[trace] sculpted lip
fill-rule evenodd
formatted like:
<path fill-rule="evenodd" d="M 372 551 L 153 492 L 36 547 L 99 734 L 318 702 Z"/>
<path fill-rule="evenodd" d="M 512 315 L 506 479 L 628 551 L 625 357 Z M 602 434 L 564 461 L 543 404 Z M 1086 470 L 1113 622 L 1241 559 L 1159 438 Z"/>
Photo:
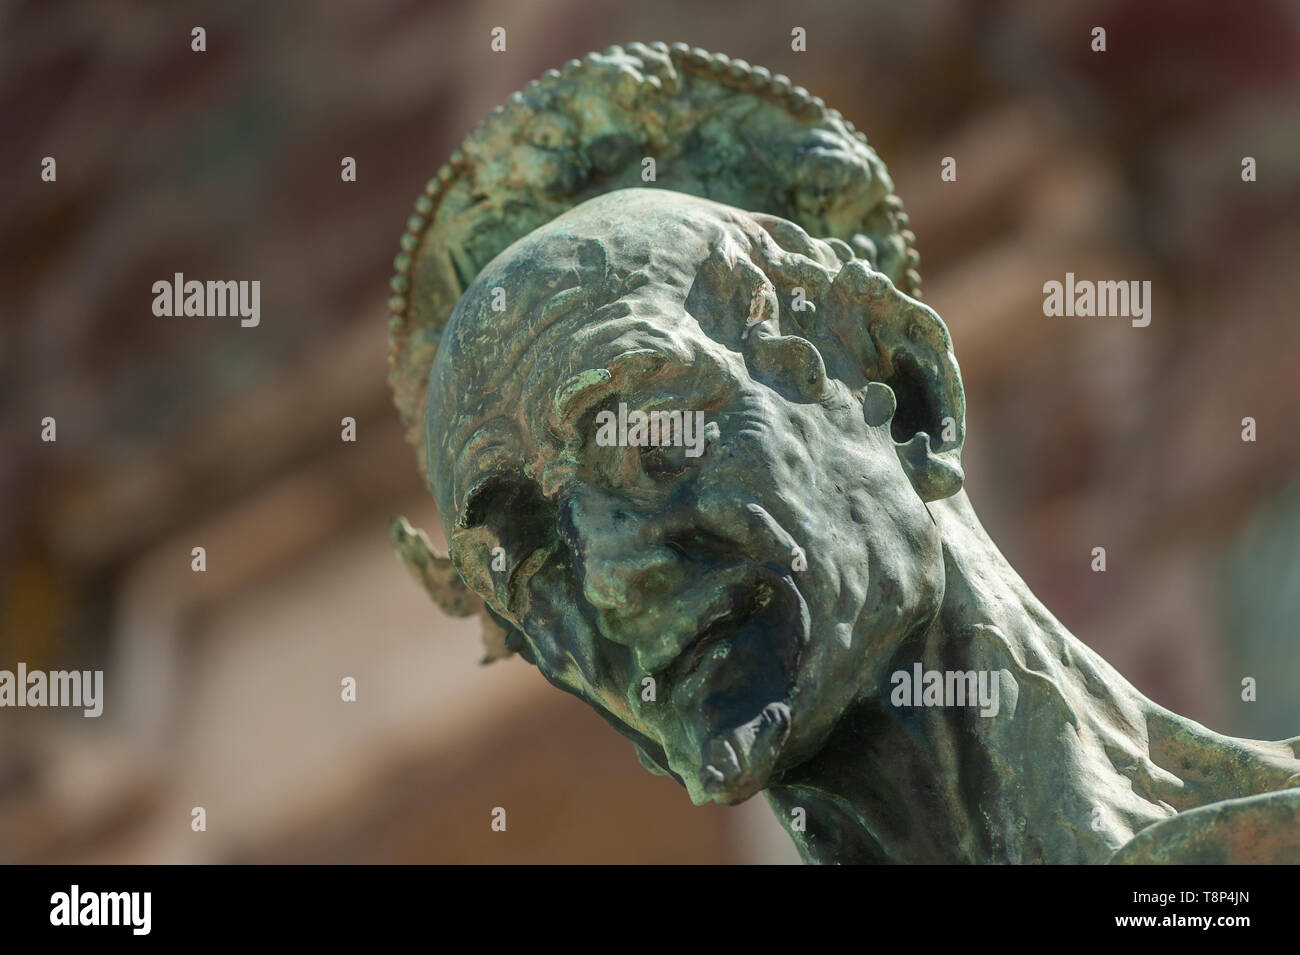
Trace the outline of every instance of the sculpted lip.
<path fill-rule="evenodd" d="M 790 577 L 761 567 L 735 587 L 730 609 L 712 622 L 682 650 L 666 671 L 670 686 L 679 687 L 696 676 L 704 662 L 712 656 L 722 669 L 738 676 L 750 675 L 742 662 L 727 664 L 735 650 L 743 656 L 757 652 L 792 678 L 802 648 L 809 639 L 809 619 L 807 607 Z M 713 653 L 724 644 L 728 644 L 725 653 Z"/>
<path fill-rule="evenodd" d="M 808 607 L 790 575 L 763 566 L 747 576 L 734 591 L 730 610 L 714 621 L 689 644 L 667 672 L 674 708 L 699 714 L 693 735 L 699 747 L 698 791 L 723 802 L 741 801 L 761 789 L 779 762 L 792 725 L 791 701 L 800 655 L 810 636 L 810 616 Z"/>
<path fill-rule="evenodd" d="M 766 607 L 767 600 L 759 595 L 757 588 L 751 588 L 744 598 L 711 624 L 684 649 L 675 662 L 679 671 L 675 675 L 678 681 L 688 677 L 696 671 L 711 648 L 732 636 Z"/>

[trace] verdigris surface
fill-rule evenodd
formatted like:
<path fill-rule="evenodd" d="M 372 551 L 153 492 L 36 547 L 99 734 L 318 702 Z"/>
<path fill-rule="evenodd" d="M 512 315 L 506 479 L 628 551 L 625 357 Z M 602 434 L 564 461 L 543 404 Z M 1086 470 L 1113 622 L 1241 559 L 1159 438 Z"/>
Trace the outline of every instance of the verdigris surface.
<path fill-rule="evenodd" d="M 947 328 L 921 300 L 914 241 L 883 164 L 848 122 L 781 76 L 683 46 L 633 44 L 572 62 L 529 86 L 473 132 L 418 200 L 395 265 L 390 383 L 439 509 L 451 553 L 441 557 L 402 519 L 393 526 L 399 555 L 449 613 L 483 613 L 489 660 L 516 652 L 631 738 L 647 768 L 677 778 L 695 802 L 736 803 L 763 791 L 808 862 L 1300 862 L 1300 743 L 1230 739 L 1155 705 L 1051 616 L 987 538 L 963 490 L 964 392 Z M 665 427 L 637 430 L 638 412 Z"/>

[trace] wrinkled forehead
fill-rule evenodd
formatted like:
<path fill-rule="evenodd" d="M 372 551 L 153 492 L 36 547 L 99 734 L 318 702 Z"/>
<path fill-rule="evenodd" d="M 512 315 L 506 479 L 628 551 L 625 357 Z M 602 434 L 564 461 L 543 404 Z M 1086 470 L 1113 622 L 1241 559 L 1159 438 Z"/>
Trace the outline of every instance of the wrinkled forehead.
<path fill-rule="evenodd" d="M 427 413 L 429 469 L 444 515 L 459 513 L 468 473 L 514 466 L 530 451 L 537 417 L 546 413 L 558 385 L 629 351 L 658 350 L 684 364 L 701 363 L 709 341 L 685 306 L 702 269 L 725 273 L 779 250 L 758 216 L 694 197 L 649 189 L 610 193 L 581 205 L 515 243 L 487 266 L 463 296 L 449 322 L 431 375 Z"/>
<path fill-rule="evenodd" d="M 638 292 L 665 304 L 684 302 L 702 267 L 723 253 L 730 259 L 743 259 L 756 252 L 760 257 L 771 238 L 755 217 L 741 210 L 678 193 L 648 190 L 624 190 L 593 198 L 519 240 L 490 262 L 466 291 L 452 315 L 439 350 L 440 373 L 465 383 L 508 378 L 537 342 L 557 323 L 591 324 L 615 316 L 605 307 Z"/>

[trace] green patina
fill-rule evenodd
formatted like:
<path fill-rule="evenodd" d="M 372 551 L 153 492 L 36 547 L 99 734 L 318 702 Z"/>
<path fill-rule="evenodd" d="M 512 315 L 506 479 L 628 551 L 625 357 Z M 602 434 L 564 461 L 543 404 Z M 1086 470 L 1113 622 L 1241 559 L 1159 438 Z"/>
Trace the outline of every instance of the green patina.
<path fill-rule="evenodd" d="M 645 766 L 678 779 L 695 802 L 736 803 L 763 791 L 809 862 L 1300 862 L 1300 766 L 1296 741 L 1261 742 L 1221 736 L 1150 701 L 1049 614 L 986 536 L 961 485 L 966 399 L 949 335 L 940 317 L 921 302 L 914 239 L 883 164 L 852 125 L 782 76 L 685 46 L 631 44 L 573 62 L 531 84 L 472 132 L 418 200 L 395 264 L 390 382 L 450 544 L 443 557 L 401 519 L 393 525 L 399 554 L 445 610 L 483 616 L 489 660 L 517 653 L 632 739 Z M 593 440 L 595 415 L 612 405 L 664 408 L 666 403 L 709 423 L 704 454 L 688 458 L 661 448 L 608 447 Z M 996 680 L 996 705 L 987 709 L 894 697 L 890 678 L 933 671 Z M 646 157 L 655 159 L 656 181 L 643 179 Z"/>

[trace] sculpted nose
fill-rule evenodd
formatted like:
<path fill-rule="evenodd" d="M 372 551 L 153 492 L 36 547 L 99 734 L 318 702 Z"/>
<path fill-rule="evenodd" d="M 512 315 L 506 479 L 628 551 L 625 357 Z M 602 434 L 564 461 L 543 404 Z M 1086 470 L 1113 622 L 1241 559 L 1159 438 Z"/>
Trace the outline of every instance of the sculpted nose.
<path fill-rule="evenodd" d="M 587 492 L 569 495 L 561 509 L 561 529 L 581 563 L 584 596 L 596 609 L 622 617 L 632 617 L 652 609 L 660 599 L 685 584 L 685 573 L 680 555 L 663 543 L 661 521 L 653 516 L 638 513 L 623 502 L 603 495 Z"/>

